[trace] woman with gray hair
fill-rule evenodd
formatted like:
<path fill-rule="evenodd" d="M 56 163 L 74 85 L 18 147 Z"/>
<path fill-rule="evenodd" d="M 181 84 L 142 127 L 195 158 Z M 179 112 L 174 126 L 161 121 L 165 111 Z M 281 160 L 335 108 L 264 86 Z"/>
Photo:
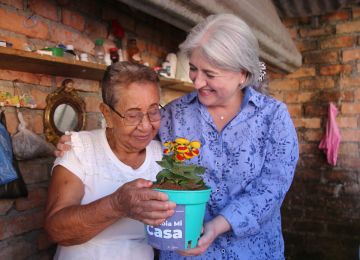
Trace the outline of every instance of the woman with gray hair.
<path fill-rule="evenodd" d="M 180 49 L 188 55 L 190 66 L 189 75 L 194 84 L 195 91 L 168 104 L 162 114 L 162 123 L 159 133 L 161 140 L 172 140 L 177 137 L 186 137 L 192 140 L 200 140 L 203 145 L 202 152 L 198 163 L 207 168 L 204 178 L 207 185 L 211 187 L 212 193 L 206 211 L 203 232 L 196 248 L 180 252 L 162 251 L 159 259 L 181 259 L 194 256 L 190 259 L 284 259 L 284 245 L 281 228 L 280 206 L 291 184 L 298 157 L 298 144 L 295 130 L 285 104 L 261 93 L 265 91 L 263 81 L 264 73 L 263 66 L 259 61 L 259 50 L 257 40 L 246 23 L 234 15 L 220 14 L 211 16 L 193 28 L 185 41 L 180 45 Z"/>

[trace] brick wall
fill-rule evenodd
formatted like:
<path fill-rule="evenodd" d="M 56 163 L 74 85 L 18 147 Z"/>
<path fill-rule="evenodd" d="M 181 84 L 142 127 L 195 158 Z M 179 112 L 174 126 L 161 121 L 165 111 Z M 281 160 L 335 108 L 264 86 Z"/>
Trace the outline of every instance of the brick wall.
<path fill-rule="evenodd" d="M 117 19 L 124 28 L 128 37 L 136 37 L 143 59 L 148 62 L 151 66 L 160 65 L 168 52 L 176 51 L 178 45 L 185 37 L 184 32 L 154 18 L 120 4 L 116 1 L 84 0 L 75 1 L 59 0 L 0 0 L 0 39 L 12 42 L 15 49 L 22 49 L 27 44 L 38 49 L 47 46 L 53 46 L 59 43 L 68 44 L 73 44 L 76 52 L 87 52 L 91 57 L 93 53 L 94 41 L 97 37 L 106 38 L 104 45 L 106 49 L 115 46 L 112 40 L 108 39 L 108 24 L 111 19 Z M 52 259 L 54 247 L 42 229 L 44 209 L 47 195 L 47 187 L 53 158 L 43 158 L 21 162 L 20 168 L 29 191 L 29 197 L 12 200 L 0 199 L 0 259 Z M 28 125 L 28 128 L 43 137 L 44 131 L 43 115 L 46 104 L 46 96 L 62 85 L 63 77 L 4 70 L 0 70 L 0 91 L 31 93 L 37 102 L 37 109 L 20 108 Z M 86 129 L 94 129 L 100 127 L 98 104 L 101 100 L 99 82 L 90 80 L 74 78 L 75 87 L 86 102 Z M 15 109 L 11 107 L 6 107 L 7 127 L 11 134 L 16 134 L 18 123 Z M 33 14 L 37 22 L 34 27 L 24 25 L 31 25 L 28 19 Z"/>
<path fill-rule="evenodd" d="M 327 15 L 297 19 L 288 19 L 284 21 L 303 56 L 303 66 L 292 74 L 286 75 L 271 73 L 270 92 L 276 97 L 286 102 L 297 129 L 300 145 L 300 158 L 295 176 L 294 182 L 282 208 L 287 259 L 358 259 L 358 248 L 360 244 L 360 65 L 360 8 L 355 6 Z M 329 102 L 333 102 L 339 110 L 337 121 L 342 137 L 337 165 L 333 167 L 329 166 L 323 153 L 317 148 L 320 140 L 324 134 Z"/>

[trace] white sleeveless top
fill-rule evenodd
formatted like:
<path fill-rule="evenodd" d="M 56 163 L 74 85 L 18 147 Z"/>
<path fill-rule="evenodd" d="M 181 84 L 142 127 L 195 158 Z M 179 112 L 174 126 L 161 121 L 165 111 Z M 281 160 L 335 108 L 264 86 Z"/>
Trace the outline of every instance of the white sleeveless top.
<path fill-rule="evenodd" d="M 85 192 L 80 205 L 89 203 L 112 193 L 125 183 L 138 178 L 142 178 L 154 181 L 161 168 L 155 161 L 161 160 L 162 154 L 161 142 L 153 141 L 146 147 L 146 157 L 144 162 L 139 168 L 135 170 L 121 162 L 112 151 L 107 141 L 104 129 L 90 131 L 74 132 L 71 137 L 73 149 L 65 154 L 62 158 L 57 158 L 53 166 L 61 165 L 80 178 L 84 184 Z M 80 245 L 70 246 L 58 246 L 55 259 L 65 260 L 78 259 L 102 259 L 106 260 L 125 259 L 140 259 L 142 260 L 153 259 L 153 249 L 146 242 L 145 237 L 144 226 L 141 222 L 127 218 L 123 218 L 108 227 L 90 240 Z"/>

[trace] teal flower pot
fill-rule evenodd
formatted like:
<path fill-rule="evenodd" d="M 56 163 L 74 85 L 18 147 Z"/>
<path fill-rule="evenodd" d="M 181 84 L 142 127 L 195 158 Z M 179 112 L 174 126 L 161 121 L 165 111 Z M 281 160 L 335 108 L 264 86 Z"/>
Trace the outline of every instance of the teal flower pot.
<path fill-rule="evenodd" d="M 169 196 L 169 200 L 175 202 L 177 205 L 174 215 L 167 219 L 165 222 L 158 226 L 145 225 L 145 231 L 147 235 L 148 243 L 153 247 L 162 250 L 182 250 L 196 247 L 201 234 L 205 212 L 206 204 L 210 197 L 211 189 L 190 191 L 192 190 L 170 190 L 154 189 L 165 193 Z"/>

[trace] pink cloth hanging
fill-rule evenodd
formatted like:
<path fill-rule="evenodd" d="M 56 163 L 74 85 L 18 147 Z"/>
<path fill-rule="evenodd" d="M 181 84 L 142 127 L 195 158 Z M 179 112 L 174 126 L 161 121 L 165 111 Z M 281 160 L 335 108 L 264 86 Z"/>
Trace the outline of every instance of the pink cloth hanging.
<path fill-rule="evenodd" d="M 328 118 L 326 126 L 326 131 L 325 135 L 320 142 L 319 147 L 321 149 L 326 153 L 327 157 L 327 161 L 330 165 L 335 166 L 336 164 L 338 152 L 339 147 L 341 139 L 340 131 L 337 125 L 336 120 L 336 116 L 338 111 L 334 104 L 330 103 L 328 111 Z"/>

